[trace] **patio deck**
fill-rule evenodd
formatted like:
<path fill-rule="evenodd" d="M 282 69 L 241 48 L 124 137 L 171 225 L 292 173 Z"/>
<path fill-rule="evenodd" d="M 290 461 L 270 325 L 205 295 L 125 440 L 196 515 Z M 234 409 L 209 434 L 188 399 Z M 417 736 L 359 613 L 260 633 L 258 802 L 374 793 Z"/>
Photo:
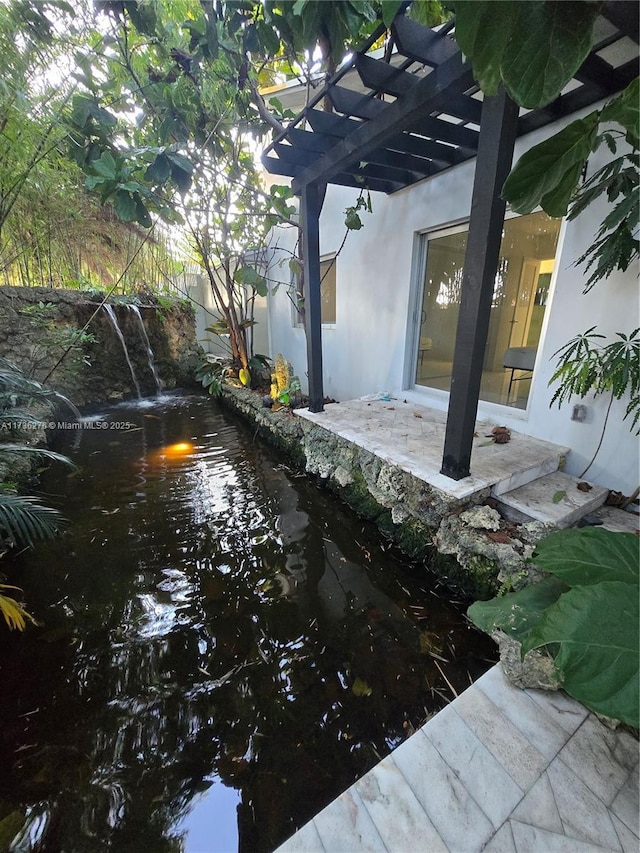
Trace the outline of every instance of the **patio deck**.
<path fill-rule="evenodd" d="M 327 405 L 323 413 L 312 413 L 305 409 L 295 410 L 295 414 L 324 428 L 410 473 L 452 498 L 464 500 L 490 487 L 497 496 L 559 469 L 569 449 L 512 431 L 511 440 L 505 444 L 494 444 L 487 436 L 494 424 L 477 421 L 470 476 L 456 482 L 440 473 L 447 413 L 405 401 L 401 398 L 389 401 L 362 399 Z"/>
<path fill-rule="evenodd" d="M 583 707 L 561 692 L 523 691 L 510 687 L 498 665 L 493 668 L 277 849 L 277 853 L 360 853 L 366 851 L 385 853 L 423 853 L 489 851 L 496 853 L 589 853 L 600 851 L 637 852 L 640 846 L 638 823 L 638 742 L 627 732 L 610 730 Z"/>

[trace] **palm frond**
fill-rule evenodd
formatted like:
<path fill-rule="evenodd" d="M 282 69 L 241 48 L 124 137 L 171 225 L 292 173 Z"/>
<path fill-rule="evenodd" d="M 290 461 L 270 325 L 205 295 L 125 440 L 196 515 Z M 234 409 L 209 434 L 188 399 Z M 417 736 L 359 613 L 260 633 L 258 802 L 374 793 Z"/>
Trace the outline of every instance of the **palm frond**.
<path fill-rule="evenodd" d="M 31 614 L 13 597 L 2 594 L 0 594 L 0 612 L 10 630 L 18 630 L 22 631 L 25 630 L 27 619 L 35 624 L 35 620 Z M 12 589 L 19 590 L 19 588 L 11 585 L 0 584 L 0 589 Z"/>
<path fill-rule="evenodd" d="M 65 524 L 65 519 L 58 510 L 43 506 L 36 497 L 0 494 L 0 534 L 10 541 L 13 545 L 22 545 L 33 546 L 36 540 L 52 539 Z"/>
<path fill-rule="evenodd" d="M 49 400 L 53 396 L 53 392 L 46 389 L 38 381 L 26 377 L 17 366 L 13 364 L 4 358 L 0 358 L 0 390 L 4 393 L 11 393 L 35 399 L 44 399 Z"/>
<path fill-rule="evenodd" d="M 5 451 L 10 452 L 25 453 L 63 463 L 76 470 L 77 466 L 67 457 L 63 455 L 45 448 L 37 447 L 33 447 L 21 444 L 0 443 L 0 453 Z"/>
<path fill-rule="evenodd" d="M 28 410 L 20 407 L 13 407 L 0 412 L 0 430 L 10 432 L 12 424 L 19 423 L 21 429 L 35 429 L 43 426 L 42 418 L 36 416 Z"/>

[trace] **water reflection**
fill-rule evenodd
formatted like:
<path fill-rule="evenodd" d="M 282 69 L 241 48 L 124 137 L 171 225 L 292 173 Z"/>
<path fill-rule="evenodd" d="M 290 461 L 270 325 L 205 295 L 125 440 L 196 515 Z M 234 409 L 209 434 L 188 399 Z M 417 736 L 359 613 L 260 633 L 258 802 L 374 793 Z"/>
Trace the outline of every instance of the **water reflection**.
<path fill-rule="evenodd" d="M 493 647 L 469 628 L 461 616 L 429 590 L 430 579 L 412 573 L 381 550 L 375 535 L 305 479 L 292 476 L 278 458 L 254 442 L 252 434 L 201 397 L 179 402 L 170 399 L 126 413 L 140 428 L 120 435 L 88 432 L 73 453 L 82 471 L 44 484 L 66 507 L 74 535 L 22 561 L 18 582 L 26 588 L 44 627 L 12 641 L 2 650 L 3 682 L 0 741 L 0 817 L 16 813 L 22 828 L 11 851 L 198 851 L 269 851 L 376 762 L 451 695 L 436 663 L 458 691 L 484 670 Z M 185 452 L 167 453 L 178 445 L 189 445 Z"/>

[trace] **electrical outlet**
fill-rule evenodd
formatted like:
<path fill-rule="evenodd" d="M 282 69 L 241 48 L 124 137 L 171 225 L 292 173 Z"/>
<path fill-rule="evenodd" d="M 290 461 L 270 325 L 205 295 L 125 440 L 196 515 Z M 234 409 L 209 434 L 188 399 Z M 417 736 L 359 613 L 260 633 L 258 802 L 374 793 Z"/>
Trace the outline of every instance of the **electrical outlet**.
<path fill-rule="evenodd" d="M 585 422 L 587 418 L 587 407 L 582 404 L 576 404 L 573 408 L 571 419 L 578 422 Z"/>

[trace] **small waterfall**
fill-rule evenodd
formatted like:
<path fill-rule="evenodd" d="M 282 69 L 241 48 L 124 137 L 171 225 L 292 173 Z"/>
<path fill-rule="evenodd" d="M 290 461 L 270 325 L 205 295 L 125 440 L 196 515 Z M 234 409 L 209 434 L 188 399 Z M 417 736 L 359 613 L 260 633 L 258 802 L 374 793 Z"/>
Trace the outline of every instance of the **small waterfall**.
<path fill-rule="evenodd" d="M 149 367 L 154 379 L 156 385 L 157 393 L 160 393 L 162 389 L 162 385 L 155 363 L 154 355 L 140 310 L 137 305 L 130 305 L 128 306 L 138 318 L 142 339 L 146 349 Z"/>
<path fill-rule="evenodd" d="M 71 400 L 63 394 L 54 390 L 53 396 L 65 403 L 71 410 L 78 421 L 82 420 L 82 414 Z"/>
<path fill-rule="evenodd" d="M 114 310 L 110 304 L 104 303 L 103 307 L 121 343 L 123 350 L 137 394 L 138 398 L 141 398 L 141 394 L 140 387 L 135 374 L 134 368 L 131 361 L 127 347 Z"/>

